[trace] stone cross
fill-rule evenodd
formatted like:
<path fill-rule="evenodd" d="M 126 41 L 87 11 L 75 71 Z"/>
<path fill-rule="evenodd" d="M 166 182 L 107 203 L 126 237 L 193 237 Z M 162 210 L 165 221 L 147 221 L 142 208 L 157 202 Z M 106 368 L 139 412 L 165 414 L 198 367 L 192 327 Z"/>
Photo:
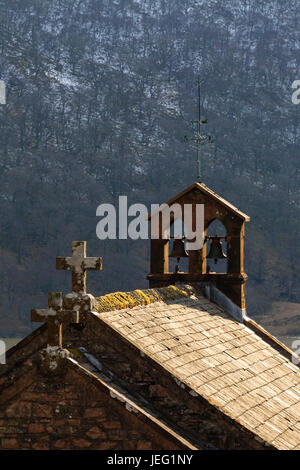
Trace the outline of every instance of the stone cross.
<path fill-rule="evenodd" d="M 72 257 L 58 257 L 56 260 L 56 269 L 68 270 L 72 270 L 72 292 L 80 294 L 86 294 L 86 270 L 102 270 L 102 258 L 94 257 L 86 257 L 86 241 L 72 241 Z"/>
<path fill-rule="evenodd" d="M 63 310 L 62 306 L 63 304 L 63 297 L 61 292 L 52 292 L 48 294 L 48 309 L 35 309 L 31 310 L 31 322 L 46 322 L 48 329 L 48 335 L 47 342 L 48 346 L 62 347 L 62 321 L 65 320 L 70 322 L 74 321 L 78 321 L 78 312 L 74 310 Z"/>

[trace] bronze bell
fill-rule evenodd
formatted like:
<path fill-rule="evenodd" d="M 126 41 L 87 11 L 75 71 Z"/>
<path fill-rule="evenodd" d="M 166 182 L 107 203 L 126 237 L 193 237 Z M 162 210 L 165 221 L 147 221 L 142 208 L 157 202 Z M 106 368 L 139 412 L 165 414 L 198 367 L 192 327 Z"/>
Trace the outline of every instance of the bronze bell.
<path fill-rule="evenodd" d="M 170 255 L 170 257 L 177 258 L 188 257 L 188 255 L 185 249 L 185 247 L 183 239 L 174 239 L 173 244 L 172 251 Z"/>
<path fill-rule="evenodd" d="M 220 259 L 226 259 L 227 257 L 223 251 L 222 247 L 222 243 L 219 236 L 218 238 L 217 236 L 212 238 L 210 248 L 209 254 L 205 257 L 208 258 L 214 259 L 214 263 L 217 264 L 219 258 Z"/>

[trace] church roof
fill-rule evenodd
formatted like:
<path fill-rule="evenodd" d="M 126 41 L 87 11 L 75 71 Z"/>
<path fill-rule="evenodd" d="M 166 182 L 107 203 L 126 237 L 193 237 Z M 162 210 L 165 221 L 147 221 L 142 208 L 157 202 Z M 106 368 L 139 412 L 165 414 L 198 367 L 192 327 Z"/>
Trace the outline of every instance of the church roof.
<path fill-rule="evenodd" d="M 300 370 L 291 360 L 292 353 L 252 320 L 246 318 L 242 321 L 235 320 L 225 310 L 206 298 L 199 288 L 184 286 L 139 290 L 127 293 L 115 293 L 97 298 L 95 310 L 88 313 L 87 320 L 91 322 L 80 340 L 80 334 L 73 345 L 72 335 L 65 328 L 66 344 L 72 356 L 66 360 L 70 365 L 103 390 L 124 404 L 125 410 L 134 410 L 140 419 L 169 436 L 180 446 L 187 448 L 205 448 L 210 443 L 194 439 L 194 435 L 165 418 L 164 410 L 134 391 L 131 395 L 123 378 L 103 367 L 100 374 L 97 365 L 98 359 L 87 353 L 77 355 L 78 341 L 88 349 L 94 345 L 101 347 L 101 338 L 95 332 L 95 324 L 99 325 L 98 332 L 106 336 L 109 331 L 114 333 L 107 336 L 115 346 L 124 342 L 136 351 L 148 368 L 153 364 L 170 377 L 184 401 L 187 396 L 213 409 L 251 434 L 261 443 L 279 449 L 300 449 Z M 8 364 L 0 370 L 0 385 L 2 401 L 17 395 L 18 389 L 15 374 L 27 375 L 26 369 L 29 359 L 45 346 L 47 327 L 43 325 L 9 351 L 7 355 Z"/>
<path fill-rule="evenodd" d="M 172 374 L 179 385 L 189 390 L 191 395 L 200 397 L 271 445 L 279 449 L 300 449 L 300 370 L 286 355 L 292 353 L 273 338 L 258 327 L 259 334 L 249 328 L 247 324 L 237 321 L 222 309 L 198 292 L 188 296 L 170 300 L 158 300 L 147 305 L 139 305 L 121 310 L 101 311 L 101 302 L 98 302 L 98 312 L 93 313 L 95 317 L 100 319 L 138 349 Z"/>

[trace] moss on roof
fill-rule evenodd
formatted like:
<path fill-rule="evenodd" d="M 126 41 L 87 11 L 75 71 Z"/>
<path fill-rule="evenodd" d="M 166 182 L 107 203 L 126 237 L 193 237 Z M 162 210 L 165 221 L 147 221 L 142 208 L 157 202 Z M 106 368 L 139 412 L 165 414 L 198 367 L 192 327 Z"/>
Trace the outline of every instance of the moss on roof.
<path fill-rule="evenodd" d="M 172 300 L 184 297 L 188 297 L 194 293 L 194 289 L 190 286 L 186 285 L 177 286 L 171 285 L 166 287 L 156 288 L 141 290 L 138 289 L 130 292 L 118 292 L 112 293 L 96 298 L 96 302 L 95 309 L 98 313 L 108 311 L 130 308 L 141 305 L 146 305 L 154 302 Z"/>

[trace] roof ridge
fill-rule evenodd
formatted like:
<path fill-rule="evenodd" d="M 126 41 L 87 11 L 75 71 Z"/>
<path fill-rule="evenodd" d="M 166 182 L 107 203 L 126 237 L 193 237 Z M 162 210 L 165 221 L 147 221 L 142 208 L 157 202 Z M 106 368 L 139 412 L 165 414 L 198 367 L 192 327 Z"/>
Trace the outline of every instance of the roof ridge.
<path fill-rule="evenodd" d="M 178 284 L 177 286 L 173 285 L 158 288 L 138 289 L 126 292 L 116 292 L 107 294 L 100 297 L 96 298 L 95 312 L 99 313 L 107 311 L 120 310 L 128 308 L 131 308 L 142 305 L 147 305 L 151 303 L 162 301 L 164 302 L 180 298 L 185 298 L 189 297 L 195 293 L 195 289 L 190 285 Z"/>
<path fill-rule="evenodd" d="M 241 211 L 235 206 L 222 197 L 218 195 L 215 191 L 211 189 L 203 183 L 195 182 L 175 196 L 168 200 L 165 204 L 170 206 L 171 205 L 186 194 L 196 189 L 207 194 L 216 200 L 221 204 L 226 207 L 233 212 L 239 217 L 245 220 L 245 222 L 249 222 L 250 218 L 248 215 Z M 155 211 L 148 216 L 148 220 L 151 220 L 152 216 L 157 212 Z"/>

